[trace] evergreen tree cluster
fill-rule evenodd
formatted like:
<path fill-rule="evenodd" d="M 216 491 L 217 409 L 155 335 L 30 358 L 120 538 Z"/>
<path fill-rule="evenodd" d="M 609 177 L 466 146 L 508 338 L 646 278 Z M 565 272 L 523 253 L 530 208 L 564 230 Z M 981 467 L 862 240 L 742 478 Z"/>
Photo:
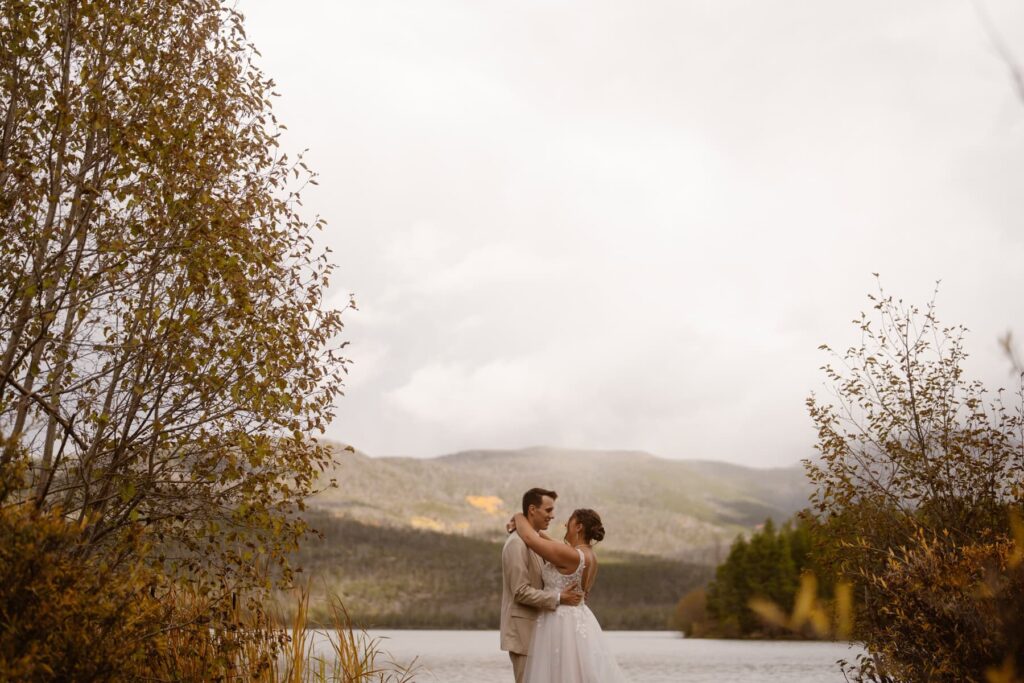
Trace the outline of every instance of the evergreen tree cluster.
<path fill-rule="evenodd" d="M 677 608 L 676 623 L 688 636 L 742 637 L 782 635 L 774 627 L 765 624 L 750 608 L 752 598 L 768 599 L 787 612 L 792 609 L 803 571 L 812 571 L 820 577 L 821 573 L 814 567 L 810 527 L 807 522 L 788 522 L 777 529 L 772 519 L 767 519 L 761 528 L 748 537 L 741 535 L 735 540 L 725 561 L 717 569 L 714 578 L 707 588 L 684 597 Z M 828 590 L 829 586 L 822 586 L 822 592 Z"/>

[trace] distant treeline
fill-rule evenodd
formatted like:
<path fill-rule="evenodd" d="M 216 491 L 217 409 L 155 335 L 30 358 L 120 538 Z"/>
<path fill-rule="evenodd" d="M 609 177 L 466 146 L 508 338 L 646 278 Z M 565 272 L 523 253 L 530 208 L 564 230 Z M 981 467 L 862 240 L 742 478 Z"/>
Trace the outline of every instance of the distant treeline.
<path fill-rule="evenodd" d="M 812 547 L 811 530 L 806 522 L 789 521 L 778 529 L 770 518 L 750 537 L 739 536 L 734 542 L 726 559 L 715 571 L 714 578 L 706 588 L 697 588 L 679 601 L 674 623 L 689 636 L 712 637 L 793 637 L 793 634 L 767 624 L 750 607 L 752 598 L 770 601 L 788 613 L 793 607 L 800 584 L 800 576 L 806 572 L 813 574 L 820 583 L 818 592 L 822 597 L 831 595 L 833 583 L 815 560 Z"/>
<path fill-rule="evenodd" d="M 498 627 L 501 590 L 500 544 L 470 537 L 411 529 L 369 525 L 312 511 L 307 517 L 324 538 L 307 541 L 293 559 L 310 581 L 312 593 L 310 612 L 313 619 L 326 618 L 326 593 L 338 594 L 358 626 L 372 628 L 493 629 Z M 645 556 L 602 553 L 599 545 L 600 577 L 588 603 L 605 629 L 650 630 L 671 628 L 676 603 L 682 595 L 707 583 L 711 575 L 710 567 Z"/>

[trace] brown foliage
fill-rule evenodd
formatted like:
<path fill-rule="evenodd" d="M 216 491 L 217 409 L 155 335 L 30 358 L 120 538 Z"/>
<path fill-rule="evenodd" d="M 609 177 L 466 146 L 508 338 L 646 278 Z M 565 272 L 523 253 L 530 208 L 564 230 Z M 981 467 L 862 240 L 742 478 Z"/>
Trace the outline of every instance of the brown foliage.
<path fill-rule="evenodd" d="M 332 618 L 325 633 L 329 652 L 315 653 L 307 620 L 308 592 L 301 592 L 290 633 L 262 612 L 249 611 L 236 601 L 222 602 L 200 594 L 189 584 L 173 584 L 142 561 L 147 551 L 144 532 L 121 536 L 124 545 L 104 561 L 89 553 L 82 555 L 88 526 L 68 522 L 56 511 L 38 513 L 26 505 L 0 509 L 0 680 L 7 681 L 254 681 L 268 683 L 309 681 L 359 683 L 400 683 L 411 680 L 416 667 L 401 667 L 385 662 L 378 641 L 355 629 L 340 601 L 332 597 Z"/>
<path fill-rule="evenodd" d="M 1019 386 L 1012 402 L 1001 391 L 992 396 L 980 382 L 964 378 L 965 328 L 940 326 L 932 303 L 923 311 L 886 296 L 880 288 L 872 317 L 862 313 L 857 321 L 863 341 L 824 367 L 833 395 L 830 402 L 811 396 L 807 403 L 818 432 L 819 459 L 804 462 L 816 489 L 812 501 L 822 523 L 824 558 L 834 572 L 856 583 L 858 634 L 875 657 L 862 672 L 864 677 L 879 680 L 983 680 L 987 668 L 1021 646 L 1009 630 L 1020 622 L 995 617 L 1003 604 L 1024 612 L 1017 574 L 1002 574 L 1011 545 L 1009 521 L 1024 499 L 1024 385 Z M 983 595 L 988 576 L 1002 576 L 997 600 Z"/>
<path fill-rule="evenodd" d="M 153 597 L 162 587 L 162 579 L 133 560 L 137 538 L 117 555 L 103 562 L 88 555 L 81 557 L 81 526 L 67 524 L 59 515 L 51 513 L 32 514 L 23 506 L 0 511 L 0 620 L 0 680 L 44 681 L 55 680 L 123 680 L 125 672 L 137 668 L 159 649 L 160 642 L 151 635 L 161 630 L 168 615 L 165 605 Z"/>
<path fill-rule="evenodd" d="M 677 604 L 673 618 L 673 627 L 678 629 L 688 637 L 700 637 L 707 634 L 710 628 L 710 622 L 707 610 L 707 596 L 704 588 L 699 588 L 691 591 L 682 597 Z"/>
<path fill-rule="evenodd" d="M 0 0 L 0 511 L 6 531 L 0 538 L 3 677 L 60 680 L 130 679 L 219 680 L 265 668 L 275 641 L 262 609 L 270 577 L 289 579 L 286 557 L 307 528 L 296 513 L 333 457 L 307 435 L 324 429 L 346 367 L 337 341 L 342 313 L 322 305 L 332 266 L 314 248 L 312 233 L 323 225 L 300 216 L 302 185 L 316 181 L 300 159 L 289 160 L 278 148 L 279 127 L 271 111 L 272 83 L 258 68 L 239 13 L 222 0 L 132 1 Z"/>
<path fill-rule="evenodd" d="M 301 160 L 290 160 L 277 149 L 278 127 L 270 108 L 273 83 L 258 70 L 238 12 L 219 0 L 81 2 L 77 0 L 0 0 L 0 408 L 0 504 L 59 511 L 84 526 L 77 555 L 106 557 L 137 524 L 146 525 L 160 571 L 197 578 L 203 591 L 262 585 L 265 561 L 282 561 L 306 527 L 294 516 L 332 456 L 304 435 L 323 429 L 340 389 L 344 366 L 335 338 L 341 327 L 340 312 L 322 307 L 330 266 L 310 238 L 322 221 L 306 222 L 299 213 L 299 185 L 312 179 Z"/>
<path fill-rule="evenodd" d="M 961 545 L 942 535 L 934 537 L 920 530 L 905 546 L 892 551 L 886 561 L 887 571 L 866 577 L 866 585 L 879 604 L 873 623 L 873 640 L 888 675 L 897 680 L 916 681 L 986 681 L 986 672 L 1003 665 L 1009 653 L 1017 671 L 1024 672 L 1024 569 L 1012 561 L 1015 544 L 1003 537 Z"/>

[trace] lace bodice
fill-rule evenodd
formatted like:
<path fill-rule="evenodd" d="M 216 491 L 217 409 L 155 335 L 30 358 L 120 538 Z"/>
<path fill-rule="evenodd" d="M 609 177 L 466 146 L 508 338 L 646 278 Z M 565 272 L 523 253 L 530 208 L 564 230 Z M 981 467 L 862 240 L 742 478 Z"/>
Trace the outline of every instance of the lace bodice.
<path fill-rule="evenodd" d="M 627 683 L 611 653 L 599 623 L 587 605 L 582 602 L 575 606 L 560 604 L 554 611 L 545 610 L 540 613 L 532 638 L 523 679 L 525 683 Z M 578 582 L 582 583 L 586 562 L 584 552 L 578 548 L 579 564 L 573 573 L 563 576 L 553 564 L 542 564 L 542 574 L 545 590 L 561 592 Z"/>
<path fill-rule="evenodd" d="M 571 574 L 566 575 L 559 572 L 555 566 L 545 561 L 542 566 L 542 576 L 544 584 L 544 589 L 548 591 L 556 590 L 560 593 L 577 583 L 582 585 L 583 574 L 585 567 L 585 557 L 583 551 L 577 548 L 577 552 L 579 555 L 579 564 L 575 571 Z"/>

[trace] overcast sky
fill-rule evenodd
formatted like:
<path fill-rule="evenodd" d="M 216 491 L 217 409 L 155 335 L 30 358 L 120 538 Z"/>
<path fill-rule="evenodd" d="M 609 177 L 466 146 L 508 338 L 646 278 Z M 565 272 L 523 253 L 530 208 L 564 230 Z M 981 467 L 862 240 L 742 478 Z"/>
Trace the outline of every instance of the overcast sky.
<path fill-rule="evenodd" d="M 353 367 L 329 435 L 374 455 L 432 456 L 469 448 L 513 448 L 532 445 L 643 449 L 665 457 L 715 459 L 760 466 L 789 465 L 812 452 L 814 437 L 803 399 L 822 384 L 820 343 L 843 348 L 859 338 L 849 321 L 864 308 L 878 271 L 890 293 L 923 303 L 940 277 L 939 316 L 970 327 L 971 372 L 993 383 L 1011 381 L 996 339 L 1010 327 L 1024 332 L 1024 109 L 969 0 L 794 1 L 407 0 L 239 0 L 266 71 L 278 82 L 277 113 L 288 126 L 287 147 L 305 148 L 322 184 L 304 196 L 306 207 L 330 223 L 321 238 L 339 265 L 332 291 L 339 304 L 353 291 L 361 309 L 346 316 Z M 985 5 L 1008 42 L 1024 60 L 1024 4 L 994 0 Z"/>

